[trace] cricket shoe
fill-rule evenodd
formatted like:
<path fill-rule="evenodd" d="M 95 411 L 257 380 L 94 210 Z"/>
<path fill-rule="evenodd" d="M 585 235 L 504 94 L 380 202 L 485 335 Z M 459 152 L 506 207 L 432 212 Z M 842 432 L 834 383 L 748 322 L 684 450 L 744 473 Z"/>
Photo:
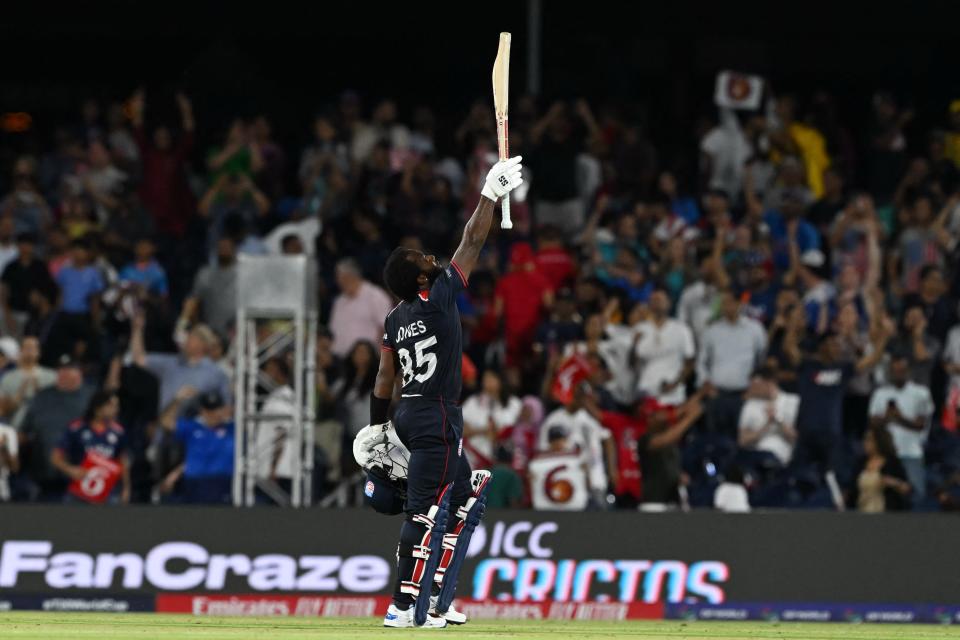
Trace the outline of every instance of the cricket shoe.
<path fill-rule="evenodd" d="M 431 596 L 430 607 L 430 615 L 434 615 L 441 616 L 448 623 L 454 625 L 460 625 L 465 624 L 468 620 L 466 614 L 463 613 L 456 610 L 452 603 L 445 613 L 439 613 L 436 609 L 438 601 L 438 596 Z"/>
<path fill-rule="evenodd" d="M 395 604 L 391 604 L 385 617 L 383 623 L 383 627 L 398 628 L 417 628 L 414 618 L 414 606 L 410 606 L 407 610 L 398 609 Z M 432 615 L 428 615 L 426 621 L 423 626 L 418 628 L 430 629 L 433 628 L 443 628 L 447 625 L 447 621 L 442 617 Z"/>

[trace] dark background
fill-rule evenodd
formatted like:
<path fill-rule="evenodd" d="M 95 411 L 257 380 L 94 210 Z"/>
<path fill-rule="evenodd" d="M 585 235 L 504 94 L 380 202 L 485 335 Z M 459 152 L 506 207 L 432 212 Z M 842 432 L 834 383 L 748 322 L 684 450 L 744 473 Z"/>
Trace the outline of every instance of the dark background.
<path fill-rule="evenodd" d="M 955 519 L 936 514 L 887 514 L 882 517 L 851 513 L 789 512 L 743 515 L 708 512 L 652 514 L 621 512 L 564 513 L 489 511 L 483 521 L 488 533 L 498 523 L 554 521 L 560 529 L 543 537 L 542 545 L 553 550 L 552 559 L 634 559 L 726 562 L 730 568 L 730 578 L 721 585 L 729 602 L 814 602 L 960 605 L 960 557 L 954 551 L 957 527 Z M 309 510 L 254 508 L 249 509 L 130 506 L 122 509 L 33 505 L 0 507 L 0 540 L 50 540 L 54 553 L 77 551 L 86 553 L 135 551 L 142 554 L 163 541 L 188 541 L 204 545 L 210 553 L 317 555 L 380 555 L 392 565 L 400 519 L 385 517 L 367 509 Z M 11 595 L 46 593 L 42 574 L 22 574 L 16 588 L 4 592 Z M 482 554 L 465 562 L 458 592 L 469 595 L 477 562 L 489 554 L 489 536 Z M 223 593 L 250 593 L 246 579 L 228 575 Z M 616 593 L 616 586 L 599 582 L 591 594 Z M 108 592 L 117 595 L 124 592 L 118 580 Z M 516 543 L 526 545 L 527 535 L 520 535 Z M 494 593 L 507 586 L 497 582 Z M 83 595 L 92 596 L 99 591 L 87 590 Z"/>
<path fill-rule="evenodd" d="M 307 134 L 310 115 L 346 88 L 357 89 L 368 107 L 381 96 L 398 98 L 402 117 L 418 104 L 428 104 L 441 114 L 441 129 L 452 130 L 473 99 L 490 100 L 490 71 L 500 30 L 513 31 L 512 96 L 519 96 L 526 89 L 527 1 L 520 0 L 489 4 L 458 2 L 160 2 L 110 0 L 97 2 L 52 2 L 4 3 L 0 31 L 2 93 L 0 110 L 31 112 L 39 136 L 50 135 L 50 121 L 75 119 L 82 98 L 120 99 L 142 84 L 151 92 L 152 118 L 165 119 L 173 114 L 172 91 L 181 87 L 194 97 L 201 133 L 207 138 L 222 130 L 232 115 L 265 112 L 272 116 L 279 141 L 297 146 Z M 694 145 L 698 120 L 712 115 L 713 76 L 718 69 L 732 68 L 766 74 L 777 92 L 827 90 L 835 95 L 843 122 L 864 136 L 872 91 L 887 88 L 917 111 L 916 132 L 943 121 L 948 101 L 960 95 L 960 74 L 956 73 L 960 3 L 950 1 L 902 3 L 726 3 L 697 1 L 568 3 L 547 0 L 542 3 L 542 100 L 585 96 L 597 106 L 610 101 L 647 124 L 660 148 Z M 23 136 L 6 143 L 28 147 L 39 141 Z"/>

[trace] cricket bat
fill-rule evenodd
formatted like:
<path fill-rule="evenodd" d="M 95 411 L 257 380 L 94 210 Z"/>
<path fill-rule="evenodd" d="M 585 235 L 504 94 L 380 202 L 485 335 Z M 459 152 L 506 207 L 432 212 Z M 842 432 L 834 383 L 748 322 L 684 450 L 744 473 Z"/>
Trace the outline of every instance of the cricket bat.
<path fill-rule="evenodd" d="M 509 69 L 511 34 L 507 32 L 500 32 L 498 52 L 493 67 L 492 77 L 494 105 L 497 127 L 498 150 L 500 160 L 509 159 L 508 124 L 508 103 Z M 508 193 L 501 200 L 502 219 L 501 224 L 501 229 L 511 229 L 513 225 L 510 216 L 510 197 Z"/>

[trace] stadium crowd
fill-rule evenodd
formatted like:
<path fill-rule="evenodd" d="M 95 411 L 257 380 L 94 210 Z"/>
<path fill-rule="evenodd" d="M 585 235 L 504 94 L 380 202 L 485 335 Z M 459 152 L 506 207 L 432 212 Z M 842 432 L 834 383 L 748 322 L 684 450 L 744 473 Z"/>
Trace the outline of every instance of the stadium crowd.
<path fill-rule="evenodd" d="M 820 93 L 801 101 L 783 95 L 761 113 L 721 110 L 715 123 L 700 128 L 697 166 L 672 166 L 628 108 L 520 99 L 511 113 L 511 151 L 524 156 L 527 185 L 513 200 L 514 231 L 494 230 L 459 307 L 464 327 L 464 447 L 475 467 L 492 467 L 491 506 L 561 509 L 712 506 L 733 511 L 760 507 L 949 510 L 960 506 L 960 342 L 958 246 L 960 234 L 960 100 L 946 107 L 942 130 L 916 131 L 909 112 L 886 93 L 875 94 L 869 134 L 858 139 L 839 117 L 830 96 Z M 317 493 L 322 495 L 357 471 L 348 445 L 367 421 L 385 315 L 395 302 L 382 285 L 381 269 L 398 243 L 449 258 L 496 154 L 494 116 L 486 103 L 475 103 L 457 127 L 444 129 L 428 107 L 402 111 L 389 99 L 365 106 L 355 93 L 343 93 L 308 126 L 302 148 L 285 148 L 274 140 L 269 116 L 208 123 L 178 94 L 175 122 L 155 119 L 142 91 L 121 105 L 85 101 L 76 121 L 48 127 L 32 153 L 14 154 L 0 183 L 0 372 L 0 500 L 98 502 L 229 502 L 234 436 L 231 410 L 237 254 L 307 254 L 316 267 L 322 326 L 317 343 Z M 289 357 L 270 360 L 263 372 L 276 413 L 291 406 Z M 280 453 L 258 473 L 281 484 L 289 478 L 289 465 Z M 197 127 L 224 128 L 217 146 L 196 149 Z"/>

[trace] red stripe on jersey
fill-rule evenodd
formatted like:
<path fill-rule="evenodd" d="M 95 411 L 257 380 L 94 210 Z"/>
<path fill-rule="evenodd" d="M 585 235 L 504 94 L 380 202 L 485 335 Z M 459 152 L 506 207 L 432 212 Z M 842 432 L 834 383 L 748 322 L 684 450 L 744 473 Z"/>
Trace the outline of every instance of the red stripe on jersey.
<path fill-rule="evenodd" d="M 384 344 L 381 344 L 381 348 L 382 350 L 391 352 L 395 352 L 395 349 L 391 347 Z"/>
<path fill-rule="evenodd" d="M 461 268 L 453 261 L 451 261 L 450 264 L 456 271 L 460 277 L 465 287 L 468 286 L 468 282 Z"/>
<path fill-rule="evenodd" d="M 422 301 L 428 301 L 429 299 L 429 292 L 425 290 L 421 290 L 418 294 Z"/>

